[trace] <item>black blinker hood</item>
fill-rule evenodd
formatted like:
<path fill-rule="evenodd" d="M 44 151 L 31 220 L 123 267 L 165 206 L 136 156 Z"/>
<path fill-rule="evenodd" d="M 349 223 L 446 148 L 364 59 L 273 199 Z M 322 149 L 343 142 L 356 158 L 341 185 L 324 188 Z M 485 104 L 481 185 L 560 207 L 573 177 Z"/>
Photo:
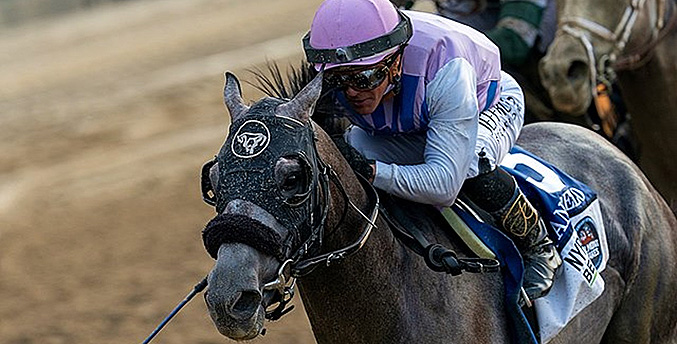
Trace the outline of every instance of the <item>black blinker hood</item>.
<path fill-rule="evenodd" d="M 292 118 L 270 115 L 247 115 L 234 122 L 231 126 L 229 135 L 216 159 L 219 166 L 218 185 L 214 186 L 216 209 L 219 214 L 224 211 L 228 203 L 236 199 L 248 201 L 258 206 L 270 214 L 289 231 L 295 248 L 312 235 L 313 220 L 312 213 L 319 203 L 318 178 L 319 172 L 314 133 L 310 124 L 305 124 Z M 275 179 L 275 163 L 282 157 L 298 157 L 306 161 L 310 176 L 308 188 L 312 191 L 303 202 L 288 203 L 288 196 L 281 191 Z M 226 235 L 219 235 L 220 238 L 229 238 L 228 241 L 238 241 Z M 251 230 L 260 230 L 260 226 L 255 226 Z M 209 244 L 219 246 L 222 242 Z"/>

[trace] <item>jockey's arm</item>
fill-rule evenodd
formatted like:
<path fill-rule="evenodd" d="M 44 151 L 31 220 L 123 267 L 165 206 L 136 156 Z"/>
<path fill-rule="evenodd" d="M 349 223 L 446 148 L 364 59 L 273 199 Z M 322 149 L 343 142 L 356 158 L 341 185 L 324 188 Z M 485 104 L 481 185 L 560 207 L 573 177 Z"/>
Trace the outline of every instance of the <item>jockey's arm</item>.
<path fill-rule="evenodd" d="M 476 143 L 478 126 L 478 102 L 476 92 L 476 77 L 474 69 L 466 59 L 457 58 L 448 62 L 427 85 L 426 100 L 429 108 L 430 120 L 427 131 L 424 152 L 424 163 L 416 165 L 405 165 L 387 164 L 377 160 L 374 186 L 403 198 L 423 203 L 449 207 L 453 203 L 475 159 L 474 148 Z"/>

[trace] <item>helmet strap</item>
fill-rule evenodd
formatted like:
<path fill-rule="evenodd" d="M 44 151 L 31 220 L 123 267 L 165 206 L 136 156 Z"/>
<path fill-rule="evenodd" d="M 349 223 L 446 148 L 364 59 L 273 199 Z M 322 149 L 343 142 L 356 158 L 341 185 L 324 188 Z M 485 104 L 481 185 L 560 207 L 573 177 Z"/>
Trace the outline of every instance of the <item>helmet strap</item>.
<path fill-rule="evenodd" d="M 401 74 L 399 73 L 392 77 L 391 83 L 393 84 L 393 88 L 392 91 L 394 95 L 398 95 L 401 90 Z"/>
<path fill-rule="evenodd" d="M 403 45 L 396 54 L 400 55 L 389 69 L 388 73 L 388 77 L 389 83 L 393 86 L 390 92 L 393 96 L 398 94 L 401 90 L 402 66 L 403 53 L 405 45 Z"/>

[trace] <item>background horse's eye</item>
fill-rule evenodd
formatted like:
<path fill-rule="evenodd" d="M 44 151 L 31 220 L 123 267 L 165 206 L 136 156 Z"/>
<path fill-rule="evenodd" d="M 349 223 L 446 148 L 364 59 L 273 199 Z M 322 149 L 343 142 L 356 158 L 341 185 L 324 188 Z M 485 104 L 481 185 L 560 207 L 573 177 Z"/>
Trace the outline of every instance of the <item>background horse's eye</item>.
<path fill-rule="evenodd" d="M 309 186 L 309 182 L 307 166 L 302 160 L 297 157 L 281 157 L 275 165 L 275 175 L 276 181 L 281 192 L 288 198 L 305 194 Z"/>

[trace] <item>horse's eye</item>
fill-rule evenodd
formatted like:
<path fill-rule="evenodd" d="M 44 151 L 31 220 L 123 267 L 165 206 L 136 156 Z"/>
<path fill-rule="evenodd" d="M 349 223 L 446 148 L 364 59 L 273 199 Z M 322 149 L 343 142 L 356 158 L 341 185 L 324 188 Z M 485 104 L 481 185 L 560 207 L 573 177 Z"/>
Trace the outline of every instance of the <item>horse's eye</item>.
<path fill-rule="evenodd" d="M 278 186 L 283 195 L 289 199 L 306 194 L 309 187 L 309 180 L 307 166 L 302 160 L 296 157 L 283 157 L 276 163 L 275 170 L 275 177 Z"/>
<path fill-rule="evenodd" d="M 286 176 L 280 186 L 283 191 L 291 193 L 296 194 L 299 190 L 301 186 L 300 183 L 302 179 L 301 173 L 297 171 L 298 172 L 293 172 Z"/>

